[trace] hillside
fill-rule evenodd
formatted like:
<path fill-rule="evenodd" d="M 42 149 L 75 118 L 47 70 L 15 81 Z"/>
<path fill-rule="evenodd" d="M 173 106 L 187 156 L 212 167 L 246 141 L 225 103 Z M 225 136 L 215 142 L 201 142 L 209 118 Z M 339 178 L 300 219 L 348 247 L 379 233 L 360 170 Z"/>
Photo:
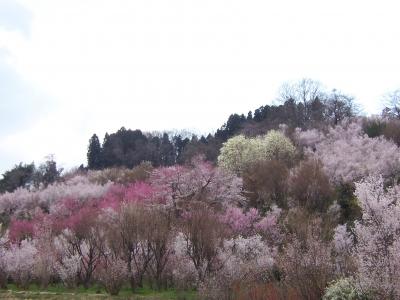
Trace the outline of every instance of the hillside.
<path fill-rule="evenodd" d="M 334 93 L 328 94 L 320 93 L 302 101 L 292 95 L 280 105 L 264 106 L 245 116 L 233 114 L 215 134 L 204 137 L 190 137 L 150 134 L 123 128 L 115 133 L 107 134 L 102 145 L 95 134 L 90 141 L 87 166 L 63 173 L 52 158 L 37 168 L 33 165 L 19 165 L 6 173 L 2 181 L 0 201 L 0 288 L 12 287 L 7 296 L 36 294 L 22 291 L 32 288 L 46 291 L 59 290 L 61 294 L 75 293 L 89 295 L 94 290 L 116 296 L 120 291 L 123 297 L 137 296 L 139 291 L 148 290 L 150 295 L 207 299 L 336 299 L 365 299 L 398 299 L 400 295 L 400 263 L 400 206 L 399 202 L 400 148 L 400 121 L 389 107 L 381 117 L 360 117 L 350 98 Z"/>

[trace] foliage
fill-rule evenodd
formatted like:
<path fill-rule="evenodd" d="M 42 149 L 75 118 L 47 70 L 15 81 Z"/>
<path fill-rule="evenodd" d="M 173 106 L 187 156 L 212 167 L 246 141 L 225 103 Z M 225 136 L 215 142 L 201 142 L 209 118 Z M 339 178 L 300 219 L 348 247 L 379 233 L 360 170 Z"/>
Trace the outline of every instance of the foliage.
<path fill-rule="evenodd" d="M 359 300 L 363 299 L 356 287 L 354 281 L 350 278 L 342 278 L 340 279 L 335 281 L 330 284 L 327 288 L 324 295 L 322 299 L 325 300 Z"/>
<path fill-rule="evenodd" d="M 293 199 L 298 202 L 298 204 L 310 210 L 324 212 L 331 205 L 333 198 L 333 189 L 320 161 L 316 160 L 308 160 L 306 161 L 302 161 L 298 167 L 293 170 L 290 179 L 290 193 Z"/>
<path fill-rule="evenodd" d="M 310 225 L 305 239 L 295 236 L 294 235 L 285 248 L 279 260 L 280 266 L 283 272 L 284 282 L 295 289 L 305 299 L 320 299 L 328 282 L 334 278 L 334 264 L 331 257 L 331 245 L 323 240 L 322 241 L 319 221 Z"/>
<path fill-rule="evenodd" d="M 287 201 L 288 191 L 287 182 L 289 174 L 288 168 L 282 162 L 275 160 L 271 160 L 269 161 L 262 161 L 251 165 L 242 173 L 244 194 L 249 201 L 248 205 L 254 207 L 263 212 L 264 212 L 274 205 L 276 205 L 282 208 L 287 208 Z"/>
<path fill-rule="evenodd" d="M 150 162 L 142 162 L 138 165 L 131 169 L 123 168 L 108 168 L 101 170 L 92 170 L 88 172 L 88 177 L 90 182 L 103 185 L 110 181 L 114 183 L 123 184 L 130 184 L 139 181 L 144 181 L 148 179 L 153 170 L 153 168 Z"/>
<path fill-rule="evenodd" d="M 87 155 L 88 167 L 90 169 L 100 169 L 102 166 L 102 151 L 101 147 L 100 142 L 96 134 L 94 134 L 89 141 L 88 151 Z"/>
<path fill-rule="evenodd" d="M 33 163 L 29 164 L 24 164 L 20 163 L 19 165 L 15 165 L 13 169 L 7 171 L 3 174 L 3 178 L 0 181 L 0 193 L 8 192 L 12 192 L 20 187 L 25 187 L 31 183 L 32 183 L 33 176 L 35 171 L 35 167 Z"/>
<path fill-rule="evenodd" d="M 57 168 L 57 164 L 55 160 L 53 155 L 50 155 L 46 157 L 46 161 L 40 165 L 39 166 L 34 175 L 34 183 L 36 187 L 38 187 L 42 185 L 46 187 L 50 184 L 51 184 L 61 179 L 60 178 L 60 177 L 63 170 L 61 167 L 61 169 Z"/>
<path fill-rule="evenodd" d="M 246 138 L 242 135 L 237 136 L 230 139 L 224 144 L 220 151 L 220 155 L 218 158 L 218 164 L 223 168 L 231 171 L 240 174 L 250 165 L 266 160 L 278 160 L 290 163 L 295 154 L 295 148 L 289 139 L 280 132 L 273 130 L 267 133 L 267 135 L 254 138 Z"/>
<path fill-rule="evenodd" d="M 127 286 L 135 293 L 149 287 L 166 291 L 171 288 L 196 289 L 207 299 L 266 299 L 320 299 L 325 294 L 330 299 L 339 293 L 352 293 L 351 286 L 339 280 L 326 289 L 333 280 L 353 277 L 355 289 L 382 299 L 397 299 L 399 295 L 399 229 L 398 185 L 390 186 L 396 179 L 397 146 L 382 136 L 371 138 L 363 133 L 359 122 L 349 122 L 324 130 L 294 131 L 288 126 L 280 126 L 282 132 L 272 131 L 268 135 L 255 138 L 238 137 L 244 144 L 251 143 L 262 155 L 259 161 L 250 157 L 238 175 L 221 166 L 217 167 L 202 156 L 196 156 L 184 165 L 152 166 L 148 163 L 142 163 L 132 169 L 117 168 L 74 172 L 47 186 L 22 188 L 0 195 L 0 212 L 5 231 L 0 229 L 0 285 L 4 287 L 8 281 L 26 288 L 33 282 L 44 289 L 54 283 L 75 289 L 95 289 L 128 297 Z M 162 164 L 168 164 L 170 148 L 166 136 L 160 136 L 160 141 L 164 139 Z M 304 156 L 294 156 L 297 151 L 286 136 L 296 136 L 297 148 L 306 147 Z M 354 185 L 353 180 L 386 169 L 382 177 L 368 177 Z M 317 120 L 315 103 L 309 103 L 310 119 Z M 348 157 L 334 157 L 340 148 Z M 182 141 L 180 158 L 186 156 Z M 207 143 L 209 138 L 204 138 L 198 143 Z M 382 153 L 382 159 L 371 157 Z"/>

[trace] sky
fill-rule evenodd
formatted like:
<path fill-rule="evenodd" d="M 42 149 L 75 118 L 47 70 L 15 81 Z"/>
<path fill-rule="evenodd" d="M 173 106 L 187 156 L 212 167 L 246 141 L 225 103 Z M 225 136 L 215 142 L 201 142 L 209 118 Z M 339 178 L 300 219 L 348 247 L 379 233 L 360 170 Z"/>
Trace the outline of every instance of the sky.
<path fill-rule="evenodd" d="M 85 163 L 89 137 L 95 132 L 101 137 L 122 127 L 147 131 L 158 130 L 187 129 L 203 133 L 214 131 L 222 125 L 231 113 L 244 113 L 273 102 L 282 83 L 303 78 L 312 78 L 322 82 L 329 89 L 336 88 L 355 97 L 367 114 L 380 113 L 382 95 L 400 87 L 400 27 L 398 23 L 399 4 L 395 1 L 303 0 L 260 1 L 256 0 L 59 0 L 0 0 L 0 174 L 20 162 L 42 162 L 47 154 L 54 154 L 59 165 L 67 169 Z"/>

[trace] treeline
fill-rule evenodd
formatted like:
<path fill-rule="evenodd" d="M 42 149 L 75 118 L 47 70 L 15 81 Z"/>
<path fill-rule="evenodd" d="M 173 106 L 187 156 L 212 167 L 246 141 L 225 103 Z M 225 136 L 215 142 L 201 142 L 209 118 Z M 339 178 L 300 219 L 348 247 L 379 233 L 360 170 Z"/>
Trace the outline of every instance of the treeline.
<path fill-rule="evenodd" d="M 150 133 L 122 128 L 116 132 L 110 134 L 106 133 L 102 143 L 96 133 L 90 138 L 87 155 L 87 166 L 80 165 L 81 170 L 89 169 L 94 170 L 116 167 L 123 167 L 132 168 L 144 161 L 150 162 L 154 167 L 189 163 L 196 155 L 202 155 L 209 161 L 216 163 L 222 144 L 235 135 L 242 134 L 250 137 L 264 134 L 273 129 L 277 129 L 281 123 L 287 124 L 289 132 L 293 132 L 295 128 L 308 129 L 324 129 L 338 124 L 341 120 L 359 115 L 360 111 L 352 97 L 336 90 L 328 91 L 318 82 L 310 79 L 305 79 L 295 82 L 285 83 L 279 91 L 276 105 L 265 105 L 247 113 L 247 117 L 243 114 L 231 114 L 226 123 L 213 134 L 205 136 L 200 136 L 186 132 L 165 133 Z M 59 179 L 62 170 L 57 169 L 55 160 L 52 158 L 37 168 L 32 164 L 20 164 L 5 172 L 0 182 L 0 193 L 14 191 L 17 187 L 47 185 Z M 364 125 L 364 131 L 371 137 L 382 135 L 400 145 L 400 132 L 396 120 L 400 120 L 400 91 L 389 92 L 384 100 L 385 108 L 382 112 L 382 119 L 370 120 Z"/>
<path fill-rule="evenodd" d="M 19 187 L 35 187 L 37 188 L 41 186 L 46 187 L 50 184 L 55 182 L 59 180 L 61 176 L 63 169 L 57 167 L 57 164 L 53 157 L 54 156 L 48 156 L 45 162 L 36 167 L 34 163 L 26 164 L 20 163 L 10 170 L 6 171 L 3 175 L 3 179 L 0 180 L 0 193 L 9 192 L 13 191 Z"/>
<path fill-rule="evenodd" d="M 253 112 L 249 111 L 247 115 L 231 114 L 226 123 L 212 135 L 198 137 L 194 134 L 185 136 L 179 133 L 173 134 L 163 133 L 155 134 L 145 133 L 140 130 L 133 130 L 122 128 L 115 133 L 105 135 L 102 145 L 96 133 L 90 138 L 87 157 L 88 169 L 99 169 L 122 166 L 131 168 L 143 161 L 150 161 L 154 167 L 188 163 L 195 155 L 203 154 L 208 161 L 216 162 L 222 144 L 228 139 L 236 134 L 243 133 L 247 136 L 252 136 L 264 134 L 269 130 L 278 128 L 279 124 L 285 123 L 292 129 L 299 127 L 303 129 L 318 128 L 328 125 L 335 125 L 345 118 L 352 117 L 359 113 L 352 97 L 336 90 L 327 92 L 319 82 L 308 79 L 304 79 L 298 82 L 284 84 L 279 93 L 279 104 L 261 106 Z"/>

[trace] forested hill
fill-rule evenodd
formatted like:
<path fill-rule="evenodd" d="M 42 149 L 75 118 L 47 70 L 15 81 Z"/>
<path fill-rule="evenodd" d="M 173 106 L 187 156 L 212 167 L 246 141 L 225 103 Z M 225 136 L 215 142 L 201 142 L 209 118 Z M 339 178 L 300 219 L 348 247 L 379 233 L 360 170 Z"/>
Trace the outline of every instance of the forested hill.
<path fill-rule="evenodd" d="M 106 133 L 102 143 L 95 133 L 89 140 L 87 155 L 87 163 L 80 166 L 78 170 L 99 170 L 114 167 L 121 167 L 132 168 L 144 162 L 149 162 L 153 167 L 166 166 L 189 163 L 192 159 L 200 154 L 207 160 L 215 164 L 223 144 L 230 138 L 239 134 L 249 137 L 262 135 L 273 129 L 277 129 L 284 124 L 287 136 L 293 139 L 292 135 L 296 128 L 307 130 L 314 129 L 327 132 L 329 128 L 338 124 L 344 119 L 360 117 L 360 110 L 352 97 L 336 90 L 328 91 L 324 89 L 320 83 L 309 79 L 304 79 L 297 82 L 283 85 L 280 91 L 275 105 L 265 105 L 247 113 L 247 115 L 234 113 L 230 115 L 226 122 L 213 134 L 205 136 L 199 136 L 186 131 L 149 133 L 138 129 L 134 130 L 123 128 L 114 133 Z M 34 163 L 28 164 L 20 163 L 4 173 L 0 183 L 0 192 L 13 191 L 18 187 L 47 185 L 59 180 L 63 170 L 57 167 L 56 161 L 50 156 L 47 161 L 36 167 Z M 363 130 L 370 137 L 376 137 L 382 135 L 400 145 L 400 110 L 398 93 L 394 93 L 387 103 L 379 118 L 364 118 Z"/>
<path fill-rule="evenodd" d="M 318 82 L 309 79 L 305 79 L 298 82 L 284 85 L 280 92 L 278 105 L 266 105 L 244 114 L 231 114 L 225 124 L 213 134 L 199 137 L 194 135 L 175 133 L 165 133 L 155 134 L 145 133 L 140 130 L 130 130 L 123 127 L 115 133 L 106 134 L 101 146 L 98 136 L 94 134 L 89 141 L 88 160 L 88 169 L 99 169 L 116 166 L 124 166 L 130 168 L 137 165 L 142 161 L 149 161 L 155 166 L 169 166 L 177 163 L 181 164 L 190 160 L 195 155 L 204 154 L 208 160 L 215 162 L 222 144 L 229 138 L 241 132 L 247 136 L 253 136 L 263 134 L 272 129 L 276 129 L 281 124 L 285 124 L 292 129 L 297 127 L 305 129 L 323 127 L 336 124 L 345 118 L 356 116 L 358 111 L 352 97 L 335 90 L 326 92 Z"/>
<path fill-rule="evenodd" d="M 78 287 L 102 289 L 112 295 L 129 286 L 133 296 L 139 288 L 148 286 L 158 290 L 184 290 L 197 293 L 200 299 L 216 300 L 227 299 L 261 299 L 250 295 L 260 295 L 267 299 L 333 300 L 338 299 L 400 299 L 400 117 L 400 106 L 395 101 L 380 116 L 360 117 L 352 98 L 337 92 L 321 92 L 315 82 L 305 80 L 282 89 L 280 105 L 264 105 L 246 116 L 235 114 L 213 135 L 199 137 L 176 134 L 152 134 L 122 128 L 115 133 L 107 134 L 102 145 L 96 135 L 91 138 L 88 151 L 88 166 L 62 173 L 52 157 L 38 167 L 20 164 L 5 173 L 0 185 L 0 289 L 15 284 L 18 288 L 62 286 L 70 292 Z"/>

